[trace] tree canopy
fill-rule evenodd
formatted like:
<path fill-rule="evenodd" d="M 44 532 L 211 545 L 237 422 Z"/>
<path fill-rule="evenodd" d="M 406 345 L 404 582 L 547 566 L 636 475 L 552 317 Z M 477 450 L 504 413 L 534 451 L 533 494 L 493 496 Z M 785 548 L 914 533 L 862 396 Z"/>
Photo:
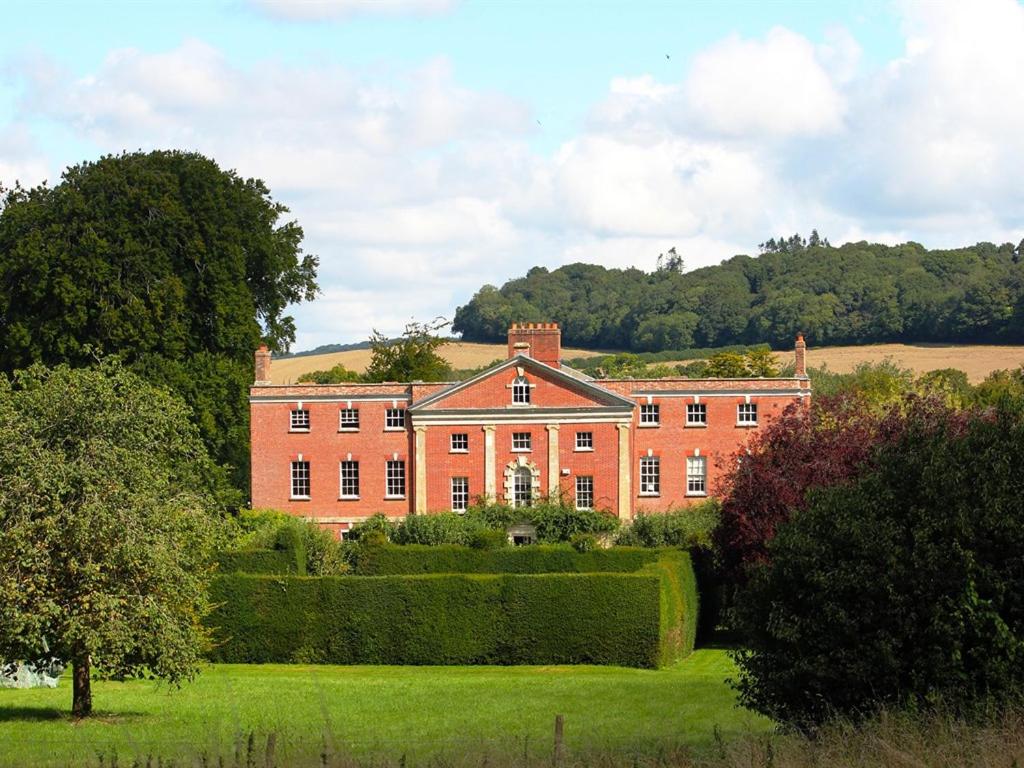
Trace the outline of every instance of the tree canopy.
<path fill-rule="evenodd" d="M 121 678 L 145 673 L 176 683 L 197 672 L 208 636 L 200 621 L 207 610 L 207 585 L 217 533 L 214 470 L 184 402 L 165 390 L 148 384 L 112 359 L 90 368 L 33 366 L 15 375 L 12 383 L 0 376 L 0 658 L 36 661 L 48 653 L 73 664 L 73 713 L 85 717 L 92 709 L 90 672 Z"/>
<path fill-rule="evenodd" d="M 317 259 L 302 252 L 303 230 L 293 221 L 283 220 L 289 209 L 272 199 L 267 186 L 259 179 L 244 179 L 200 155 L 170 150 L 109 156 L 67 168 L 56 187 L 15 188 L 4 195 L 0 217 L 0 370 L 8 373 L 33 363 L 88 365 L 92 348 L 117 354 L 149 380 L 171 386 L 188 401 L 208 448 L 219 462 L 234 466 L 237 486 L 245 487 L 248 463 L 246 394 L 251 378 L 252 352 L 262 340 L 278 351 L 286 350 L 295 337 L 295 324 L 286 307 L 315 296 Z"/>
<path fill-rule="evenodd" d="M 914 242 L 891 246 L 861 242 L 834 247 L 814 232 L 808 240 L 797 235 L 763 243 L 761 256 L 738 255 L 718 265 L 681 273 L 661 258 L 661 267 L 650 273 L 637 269 L 611 269 L 577 262 L 551 271 L 539 266 L 498 288 L 486 284 L 456 313 L 452 329 L 469 341 L 502 341 L 511 322 L 559 321 L 566 345 L 640 351 L 762 343 L 790 349 L 797 332 L 804 332 L 811 344 L 828 345 L 885 342 L 1019 342 L 1024 340 L 1024 264 L 1020 247 L 987 243 L 951 250 L 929 250 Z"/>

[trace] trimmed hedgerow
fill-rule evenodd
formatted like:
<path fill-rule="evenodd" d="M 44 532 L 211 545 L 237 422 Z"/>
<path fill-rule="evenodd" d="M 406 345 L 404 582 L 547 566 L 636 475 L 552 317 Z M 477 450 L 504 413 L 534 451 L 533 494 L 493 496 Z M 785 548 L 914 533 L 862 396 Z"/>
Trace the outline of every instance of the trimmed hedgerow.
<path fill-rule="evenodd" d="M 440 574 L 303 578 L 235 574 L 218 577 L 212 585 L 212 598 L 217 607 L 208 621 L 219 641 L 211 656 L 215 661 L 252 663 L 483 664 L 526 664 L 585 663 L 651 667 L 674 662 L 692 651 L 697 617 L 697 592 L 689 554 L 679 551 L 625 551 L 600 560 L 607 551 L 579 554 L 567 547 L 508 550 L 509 552 L 540 551 L 539 558 L 507 562 L 510 567 L 632 567 L 634 572 L 459 574 Z M 498 551 L 464 550 L 492 556 L 489 567 L 496 567 Z M 409 547 L 373 547 L 381 552 Z M 420 560 L 436 565 L 438 560 Z"/>
<path fill-rule="evenodd" d="M 375 545 L 358 548 L 353 554 L 353 573 L 366 576 L 441 573 L 562 573 L 635 572 L 658 557 L 659 551 L 639 548 L 597 549 L 582 553 L 567 545 L 546 545 L 492 549 L 482 549 L 453 545 Z"/>
<path fill-rule="evenodd" d="M 295 559 L 292 552 L 274 549 L 253 549 L 222 552 L 218 554 L 217 559 L 219 571 L 223 573 L 278 574 L 293 574 L 297 572 Z"/>
<path fill-rule="evenodd" d="M 281 577 L 240 574 L 220 576 L 212 583 L 212 598 L 217 607 L 208 620 L 219 641 L 211 654 L 214 661 L 240 663 L 433 664 L 523 664 L 584 663 L 652 667 L 660 661 L 659 577 L 646 574 L 538 574 L 386 576 L 382 577 Z"/>

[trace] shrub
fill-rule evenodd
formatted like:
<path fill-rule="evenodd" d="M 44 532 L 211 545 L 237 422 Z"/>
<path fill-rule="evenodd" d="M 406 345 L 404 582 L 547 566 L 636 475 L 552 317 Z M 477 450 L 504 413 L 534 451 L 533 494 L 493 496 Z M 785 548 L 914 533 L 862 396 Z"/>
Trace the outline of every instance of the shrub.
<path fill-rule="evenodd" d="M 720 520 L 721 511 L 720 504 L 713 498 L 702 503 L 688 508 L 673 510 L 663 513 L 646 513 L 642 511 L 637 514 L 631 525 L 621 530 L 616 538 L 616 544 L 627 546 L 658 547 L 680 547 L 690 549 L 712 549 L 712 535 Z"/>
<path fill-rule="evenodd" d="M 251 573 L 292 573 L 320 575 L 342 574 L 348 570 L 344 549 L 331 533 L 316 524 L 285 513 L 269 510 L 242 510 L 235 519 L 235 534 L 227 549 L 218 556 L 221 571 L 239 571 Z"/>
<path fill-rule="evenodd" d="M 481 529 L 474 532 L 470 541 L 470 546 L 475 549 L 482 550 L 488 550 L 499 549 L 507 546 L 507 535 L 504 531 L 498 530 L 493 530 Z"/>
<path fill-rule="evenodd" d="M 920 706 L 940 700 L 956 712 L 967 713 L 1024 695 L 1024 489 L 1024 419 L 1019 412 L 1003 411 L 960 427 L 911 422 L 901 439 L 877 449 L 871 471 L 855 481 L 812 493 L 808 507 L 779 527 L 766 563 L 755 567 L 737 597 L 734 622 L 747 648 L 736 654 L 741 673 L 738 686 L 743 703 L 777 719 L 804 727 L 815 726 L 834 713 L 859 719 L 881 705 Z"/>
<path fill-rule="evenodd" d="M 570 542 L 574 550 L 580 553 L 586 553 L 595 550 L 598 546 L 598 542 L 597 537 L 592 534 L 577 533 L 573 535 Z"/>

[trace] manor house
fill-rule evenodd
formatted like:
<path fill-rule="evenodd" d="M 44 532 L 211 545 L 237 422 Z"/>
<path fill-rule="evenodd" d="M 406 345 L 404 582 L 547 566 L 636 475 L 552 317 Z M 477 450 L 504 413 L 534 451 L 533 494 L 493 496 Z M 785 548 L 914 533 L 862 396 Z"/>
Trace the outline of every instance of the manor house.
<path fill-rule="evenodd" d="M 561 363 L 561 329 L 554 323 L 514 324 L 508 332 L 508 359 L 467 380 L 447 383 L 271 384 L 271 353 L 263 346 L 255 354 L 256 379 L 251 391 L 252 507 L 280 509 L 318 522 L 342 535 L 353 524 L 380 511 L 393 518 L 451 510 L 463 511 L 479 496 L 519 506 L 556 492 L 580 508 L 606 509 L 628 521 L 639 511 L 662 511 L 706 498 L 726 466 L 737 460 L 751 436 L 793 403 L 808 403 L 811 392 L 805 364 L 806 347 L 802 336 L 796 340 L 794 376 L 790 378 L 696 379 L 594 379 Z"/>

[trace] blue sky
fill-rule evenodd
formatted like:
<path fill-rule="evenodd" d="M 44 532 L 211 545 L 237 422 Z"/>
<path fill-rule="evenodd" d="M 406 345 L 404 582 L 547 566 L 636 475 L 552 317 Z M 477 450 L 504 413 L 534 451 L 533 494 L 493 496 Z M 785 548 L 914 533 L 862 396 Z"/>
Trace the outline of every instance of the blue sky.
<path fill-rule="evenodd" d="M 411 318 L 447 317 L 484 282 L 498 284 L 538 263 L 551 267 L 577 260 L 651 268 L 658 253 L 675 245 L 693 268 L 748 251 L 770 235 L 816 227 L 832 239 L 917 240 L 933 247 L 1024 237 L 1024 88 L 1024 8 L 1012 0 L 960 3 L 835 2 L 603 3 L 322 0 L 236 0 L 222 3 L 0 3 L 0 183 L 54 181 L 65 165 L 124 149 L 171 147 L 199 150 L 245 175 L 262 177 L 307 230 L 306 249 L 321 256 L 322 298 L 295 309 L 301 347 L 364 339 L 372 327 L 394 334 Z"/>

